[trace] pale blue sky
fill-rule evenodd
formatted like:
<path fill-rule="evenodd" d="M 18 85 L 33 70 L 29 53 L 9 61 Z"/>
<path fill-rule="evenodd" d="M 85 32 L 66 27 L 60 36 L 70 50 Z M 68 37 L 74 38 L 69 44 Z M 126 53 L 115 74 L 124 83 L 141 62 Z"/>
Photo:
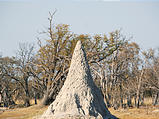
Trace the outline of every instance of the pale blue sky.
<path fill-rule="evenodd" d="M 117 29 L 122 28 L 122 32 L 128 37 L 133 36 L 132 42 L 133 41 L 137 42 L 140 45 L 142 49 L 155 48 L 159 47 L 159 2 L 156 0 L 146 0 L 146 2 L 142 2 L 145 0 L 138 2 L 131 0 L 121 0 L 118 2 L 110 2 L 111 0 L 98 0 L 0 0 L 0 50 L 3 54 L 3 56 L 10 56 L 15 55 L 15 51 L 19 48 L 18 47 L 19 42 L 23 42 L 38 43 L 36 38 L 38 35 L 37 31 L 41 31 L 48 26 L 48 21 L 47 19 L 49 15 L 49 11 L 53 11 L 57 8 L 57 12 L 55 16 L 55 24 L 62 23 L 70 25 L 70 30 L 77 34 L 84 33 L 95 34 L 99 33 L 101 34 L 108 33 Z M 118 1 L 120 0 L 112 0 L 114 1 Z"/>

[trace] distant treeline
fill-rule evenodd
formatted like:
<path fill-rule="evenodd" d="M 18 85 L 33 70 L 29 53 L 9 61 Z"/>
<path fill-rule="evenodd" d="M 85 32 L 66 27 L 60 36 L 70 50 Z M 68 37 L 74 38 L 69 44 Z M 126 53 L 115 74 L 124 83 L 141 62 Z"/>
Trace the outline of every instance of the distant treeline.
<path fill-rule="evenodd" d="M 121 107 L 123 108 L 128 107 L 135 107 L 139 108 L 140 105 L 144 105 L 144 98 L 147 97 L 152 98 L 152 105 L 157 105 L 159 96 L 159 50 L 150 49 L 145 51 L 141 51 L 139 46 L 135 43 L 125 37 L 119 30 L 109 33 L 109 35 L 103 34 L 105 35 L 98 34 L 93 36 L 82 34 L 75 34 L 69 30 L 69 26 L 64 24 L 53 25 L 53 15 L 50 14 L 49 21 L 49 27 L 43 33 L 46 37 L 39 37 L 37 45 L 40 46 L 36 52 L 33 44 L 25 43 L 21 43 L 18 48 L 16 56 L 12 57 L 0 57 L 0 106 L 6 106 L 15 105 L 16 100 L 23 100 L 25 106 L 30 106 L 30 100 L 35 98 L 35 104 L 37 99 L 41 99 L 41 104 L 47 105 L 54 101 L 58 93 L 63 85 L 67 75 L 69 68 L 73 51 L 77 41 L 81 40 L 84 47 L 86 51 L 88 62 L 90 66 L 92 75 L 95 82 L 99 88 L 100 88 L 107 107 L 114 107 L 114 109 Z"/>

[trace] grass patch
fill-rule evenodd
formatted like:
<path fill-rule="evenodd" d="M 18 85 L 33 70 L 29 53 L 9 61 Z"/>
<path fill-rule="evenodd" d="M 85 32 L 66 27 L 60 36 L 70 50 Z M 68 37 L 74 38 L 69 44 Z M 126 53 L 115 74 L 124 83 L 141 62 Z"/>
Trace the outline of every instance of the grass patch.
<path fill-rule="evenodd" d="M 48 106 L 43 107 L 38 105 L 33 105 L 35 106 L 31 106 L 26 108 L 19 108 L 6 110 L 6 111 L 0 114 L 0 119 L 31 119 L 35 116 L 41 115 L 47 108 Z"/>
<path fill-rule="evenodd" d="M 153 106 L 145 107 L 145 106 L 138 109 L 136 108 L 128 109 L 124 109 L 114 110 L 111 108 L 109 109 L 111 113 L 121 119 L 159 119 L 159 112 L 157 112 L 153 111 L 159 109 L 156 107 L 151 107 Z"/>
<path fill-rule="evenodd" d="M 113 108 L 111 108 L 109 109 L 112 114 L 121 119 L 159 119 L 159 111 L 159 107 L 155 107 L 151 106 L 146 107 L 144 106 L 139 109 L 135 108 L 129 109 L 125 109 L 113 110 Z M 39 117 L 37 116 L 42 115 L 45 110 L 47 110 L 48 106 L 44 106 L 35 105 L 25 108 L 19 108 L 6 110 L 5 112 L 1 113 L 0 114 L 0 119 L 32 119 L 34 117 Z M 154 111 L 157 110 L 158 110 L 158 111 Z"/>

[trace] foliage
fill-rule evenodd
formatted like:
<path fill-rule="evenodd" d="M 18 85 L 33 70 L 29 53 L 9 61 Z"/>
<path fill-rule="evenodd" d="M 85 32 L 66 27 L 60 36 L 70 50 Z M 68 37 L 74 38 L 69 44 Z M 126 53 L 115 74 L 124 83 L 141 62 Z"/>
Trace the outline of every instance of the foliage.
<path fill-rule="evenodd" d="M 36 103 L 37 98 L 43 98 L 42 104 L 47 105 L 51 103 L 56 97 L 63 85 L 67 75 L 71 61 L 72 55 L 77 41 L 81 40 L 87 55 L 88 62 L 90 66 L 93 78 L 95 82 L 101 90 L 103 94 L 104 99 L 108 107 L 114 107 L 116 110 L 119 106 L 124 108 L 125 102 L 126 99 L 126 105 L 130 107 L 132 106 L 132 99 L 136 100 L 135 101 L 135 106 L 138 107 L 143 104 L 144 98 L 147 94 L 153 98 L 153 104 L 156 105 L 158 104 L 159 90 L 159 70 L 158 72 L 159 64 L 159 52 L 153 49 L 141 52 L 140 47 L 135 42 L 131 42 L 117 30 L 108 34 L 97 34 L 92 36 L 88 34 L 75 34 L 69 30 L 69 25 L 63 24 L 53 25 L 53 15 L 55 14 L 50 14 L 49 23 L 48 29 L 44 32 L 45 38 L 43 37 L 38 38 L 38 44 L 39 48 L 37 52 L 34 52 L 34 44 L 23 43 L 19 45 L 19 48 L 15 57 L 0 57 L 0 89 L 3 101 L 8 105 L 16 101 L 16 99 L 23 99 L 25 106 L 30 106 L 30 99 L 34 98 Z"/>

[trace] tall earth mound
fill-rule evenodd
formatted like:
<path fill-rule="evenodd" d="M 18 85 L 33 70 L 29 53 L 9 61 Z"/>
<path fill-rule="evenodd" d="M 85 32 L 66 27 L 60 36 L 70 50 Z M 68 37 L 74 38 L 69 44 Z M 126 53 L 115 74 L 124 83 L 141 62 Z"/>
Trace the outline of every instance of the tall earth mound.
<path fill-rule="evenodd" d="M 113 115 L 112 116 L 106 107 L 102 95 L 100 91 L 96 86 L 93 81 L 89 67 L 86 57 L 85 51 L 84 50 L 81 44 L 81 41 L 78 41 L 75 48 L 71 62 L 71 63 L 68 75 L 64 84 L 61 90 L 57 96 L 54 102 L 49 106 L 47 110 L 42 116 L 43 119 L 65 119 L 69 118 L 74 119 L 78 118 L 87 119 L 117 119 Z"/>

